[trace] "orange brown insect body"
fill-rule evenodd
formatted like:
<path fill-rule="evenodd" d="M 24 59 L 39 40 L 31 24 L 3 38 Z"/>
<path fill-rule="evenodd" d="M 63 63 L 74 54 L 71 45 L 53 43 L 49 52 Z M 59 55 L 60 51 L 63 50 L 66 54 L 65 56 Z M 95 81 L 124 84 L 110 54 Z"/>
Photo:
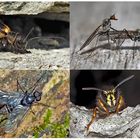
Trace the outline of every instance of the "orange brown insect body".
<path fill-rule="evenodd" d="M 111 115 L 109 114 L 117 113 L 123 109 L 125 108 L 125 104 L 123 96 L 121 95 L 121 91 L 117 88 L 125 82 L 129 80 L 135 76 L 133 75 L 129 77 L 120 82 L 117 86 L 113 87 L 113 86 L 109 88 L 105 88 L 108 90 L 104 90 L 96 88 L 90 87 L 82 88 L 82 90 L 94 90 L 98 91 L 98 93 L 96 99 L 96 106 L 93 110 L 93 115 L 91 120 L 87 126 L 87 130 L 89 130 L 89 128 L 94 121 L 97 115 L 97 113 L 99 117 L 103 117 Z"/>
<path fill-rule="evenodd" d="M 18 33 L 13 31 L 6 25 L 0 20 L 0 45 L 1 43 L 0 50 L 3 51 L 9 51 L 15 53 L 29 53 L 31 52 L 26 50 L 26 45 L 27 41 L 24 39 L 22 35 Z"/>

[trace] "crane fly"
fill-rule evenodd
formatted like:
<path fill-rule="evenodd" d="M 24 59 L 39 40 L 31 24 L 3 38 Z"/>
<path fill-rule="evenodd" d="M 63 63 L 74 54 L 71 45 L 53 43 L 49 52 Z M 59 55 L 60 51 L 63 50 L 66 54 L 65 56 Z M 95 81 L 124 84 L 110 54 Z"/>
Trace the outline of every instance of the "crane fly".
<path fill-rule="evenodd" d="M 102 24 L 97 27 L 94 31 L 88 38 L 82 46 L 81 46 L 79 51 L 80 51 L 88 45 L 89 45 L 92 40 L 96 37 L 97 37 L 96 43 L 97 45 L 98 38 L 103 35 L 107 36 L 108 38 L 108 44 L 109 42 L 110 30 L 116 31 L 118 31 L 111 26 L 111 21 L 114 20 L 118 20 L 115 16 L 115 14 L 111 16 L 110 17 L 103 20 Z"/>

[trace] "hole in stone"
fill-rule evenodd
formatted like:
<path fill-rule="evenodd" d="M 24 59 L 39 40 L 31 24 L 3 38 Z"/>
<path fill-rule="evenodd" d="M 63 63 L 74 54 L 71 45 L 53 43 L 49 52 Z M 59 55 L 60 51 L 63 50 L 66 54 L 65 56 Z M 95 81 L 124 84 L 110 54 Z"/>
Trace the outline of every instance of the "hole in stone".
<path fill-rule="evenodd" d="M 71 80 L 70 85 L 71 89 L 70 90 L 70 98 L 71 102 L 75 104 L 80 106 L 84 106 L 88 108 L 92 108 L 95 107 L 96 102 L 95 98 L 96 100 L 97 91 L 90 90 L 88 91 L 83 91 L 82 88 L 85 87 L 94 87 L 102 89 L 103 86 L 105 85 L 109 85 L 109 86 L 113 85 L 115 86 L 124 79 L 132 75 L 135 75 L 134 78 L 127 82 L 121 85 L 119 88 L 120 89 L 125 100 L 127 106 L 135 106 L 140 103 L 139 87 L 140 77 L 140 71 L 134 70 L 93 70 L 71 70 L 70 75 L 71 73 L 70 82 Z"/>
<path fill-rule="evenodd" d="M 1 19 L 4 23 L 5 24 L 10 27 L 12 31 L 21 33 L 24 37 L 28 34 L 31 29 L 34 28 L 30 35 L 28 39 L 34 39 L 30 41 L 27 47 L 28 48 L 34 48 L 38 49 L 38 48 L 42 49 L 46 49 L 61 48 L 69 47 L 69 22 L 65 21 L 57 20 L 50 20 L 44 15 L 46 14 L 41 14 L 37 15 L 1 15 L 0 17 Z M 53 36 L 53 39 L 47 39 L 51 37 L 52 38 Z M 40 38 L 34 38 L 34 37 L 38 37 Z"/>

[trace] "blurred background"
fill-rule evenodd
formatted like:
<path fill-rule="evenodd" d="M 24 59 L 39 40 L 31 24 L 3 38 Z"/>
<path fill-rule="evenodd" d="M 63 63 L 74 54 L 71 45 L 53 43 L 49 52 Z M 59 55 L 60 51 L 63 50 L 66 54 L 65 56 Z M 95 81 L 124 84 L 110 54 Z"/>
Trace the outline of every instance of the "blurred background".
<path fill-rule="evenodd" d="M 102 22 L 102 20 L 109 17 L 113 14 L 115 14 L 118 19 L 117 21 L 113 21 L 112 23 L 112 27 L 120 30 L 125 28 L 131 30 L 135 30 L 139 28 L 140 22 L 139 16 L 140 10 L 140 3 L 138 2 L 72 2 L 71 5 L 71 11 L 70 15 L 71 21 L 71 45 L 72 51 L 74 47 L 81 42 L 81 46 L 83 41 L 82 38 L 87 38 Z"/>
<path fill-rule="evenodd" d="M 123 80 L 128 77 L 132 75 L 134 75 L 134 78 L 133 78 L 120 86 L 119 88 L 122 92 L 122 94 L 125 100 L 127 106 L 135 106 L 138 104 L 140 104 L 140 71 L 136 70 L 71 70 L 70 75 L 71 75 L 70 78 L 70 88 L 71 86 L 70 93 L 70 98 L 71 102 L 75 104 L 80 106 L 84 106 L 88 108 L 93 108 L 95 105 L 95 100 L 97 93 L 97 91 L 90 90 L 88 91 L 82 91 L 82 88 L 85 87 L 94 87 L 98 88 L 103 89 L 102 86 L 109 86 L 113 85 L 115 86 Z"/>

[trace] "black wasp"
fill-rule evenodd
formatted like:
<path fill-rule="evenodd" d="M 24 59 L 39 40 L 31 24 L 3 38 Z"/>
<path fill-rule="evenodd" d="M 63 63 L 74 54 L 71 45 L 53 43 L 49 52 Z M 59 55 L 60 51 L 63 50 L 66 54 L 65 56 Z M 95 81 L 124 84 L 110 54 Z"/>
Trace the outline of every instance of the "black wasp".
<path fill-rule="evenodd" d="M 19 86 L 23 93 L 19 92 L 10 93 L 3 91 L 0 90 L 0 105 L 1 103 L 0 111 L 0 115 L 5 114 L 7 113 L 8 115 L 6 123 L 4 126 L 4 130 L 6 133 L 10 133 L 14 131 L 19 125 L 23 119 L 26 114 L 32 106 L 35 103 L 39 102 L 41 100 L 42 92 L 37 91 L 36 88 L 40 80 L 41 80 L 45 73 L 42 74 L 42 75 L 37 81 L 32 88 L 28 89 L 28 91 L 24 91 L 23 90 L 18 81 L 17 80 L 17 85 Z M 29 91 L 30 89 L 31 91 L 30 93 Z"/>

